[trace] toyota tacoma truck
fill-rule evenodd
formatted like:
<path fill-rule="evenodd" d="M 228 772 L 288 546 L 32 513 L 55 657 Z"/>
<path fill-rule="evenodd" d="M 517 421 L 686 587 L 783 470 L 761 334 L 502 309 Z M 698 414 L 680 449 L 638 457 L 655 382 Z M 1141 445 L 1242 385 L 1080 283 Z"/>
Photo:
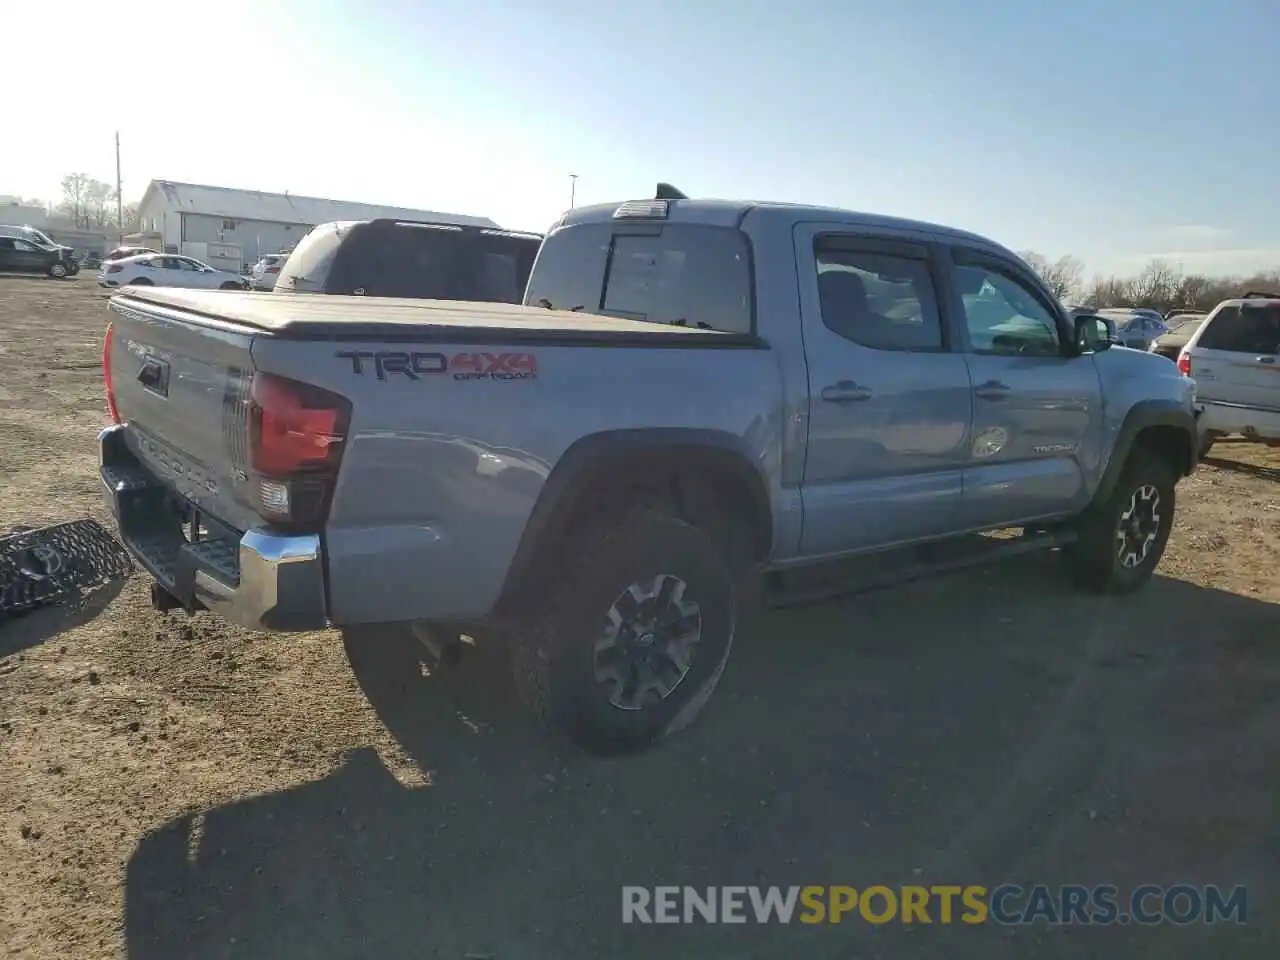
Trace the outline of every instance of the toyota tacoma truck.
<path fill-rule="evenodd" d="M 904 575 L 1027 550 L 1056 548 L 1082 588 L 1130 592 L 1152 576 L 1172 527 L 1176 484 L 1197 465 L 1194 383 L 1161 357 L 1112 346 L 1093 317 L 1071 318 L 1029 266 L 1006 248 L 975 234 L 922 222 L 783 203 L 697 200 L 661 184 L 654 198 L 570 210 L 539 248 L 522 305 L 132 289 L 113 296 L 103 358 L 111 425 L 100 435 L 102 480 L 124 544 L 153 578 L 156 605 L 210 611 L 251 628 L 290 631 L 396 622 L 439 636 L 486 626 L 509 643 L 516 685 L 534 713 L 590 747 L 638 749 L 688 724 L 721 678 L 744 602 L 809 596 L 852 560 Z"/>

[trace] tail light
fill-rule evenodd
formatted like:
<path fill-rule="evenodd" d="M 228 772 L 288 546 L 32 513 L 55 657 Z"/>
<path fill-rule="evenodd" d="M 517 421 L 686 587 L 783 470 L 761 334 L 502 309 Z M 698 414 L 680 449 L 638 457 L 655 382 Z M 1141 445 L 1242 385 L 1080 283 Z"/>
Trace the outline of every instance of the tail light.
<path fill-rule="evenodd" d="M 1177 359 L 1177 368 L 1182 375 L 1190 378 L 1191 372 L 1191 363 L 1189 354 L 1185 351 L 1180 353 Z"/>
<path fill-rule="evenodd" d="M 109 322 L 105 332 L 103 345 L 102 360 L 106 401 L 108 414 L 112 422 L 118 425 L 121 421 L 118 412 L 113 384 L 112 361 L 114 330 L 113 324 Z"/>
<path fill-rule="evenodd" d="M 287 526 L 314 527 L 326 519 L 349 425 L 351 408 L 348 399 L 314 386 L 259 371 L 253 375 L 248 408 L 249 466 L 252 473 L 254 506 L 263 518 Z"/>
<path fill-rule="evenodd" d="M 279 274 L 280 270 L 280 266 L 269 266 L 265 268 L 265 273 L 270 274 Z"/>

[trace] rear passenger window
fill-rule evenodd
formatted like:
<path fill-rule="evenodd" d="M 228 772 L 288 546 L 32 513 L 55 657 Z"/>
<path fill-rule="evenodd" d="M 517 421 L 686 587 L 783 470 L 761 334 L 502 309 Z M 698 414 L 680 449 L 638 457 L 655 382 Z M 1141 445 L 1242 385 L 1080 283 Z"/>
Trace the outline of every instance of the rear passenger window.
<path fill-rule="evenodd" d="M 1280 353 L 1280 306 L 1244 306 L 1233 305 L 1224 308 L 1208 322 L 1208 326 L 1201 333 L 1197 344 L 1200 348 L 1240 353 L 1271 354 Z"/>
<path fill-rule="evenodd" d="M 343 265 L 343 284 L 355 289 L 362 288 L 367 296 L 396 298 L 451 299 L 454 288 L 461 234 L 457 229 L 398 224 L 387 227 L 374 224 L 351 238 L 351 263 Z"/>
<path fill-rule="evenodd" d="M 665 223 L 657 232 L 644 235 L 617 234 L 614 238 L 599 312 L 624 318 L 741 333 L 752 332 L 752 291 L 749 252 L 745 239 L 737 229 Z"/>
<path fill-rule="evenodd" d="M 824 325 L 842 337 L 863 346 L 880 350 L 909 351 L 938 351 L 944 346 L 938 302 L 927 260 L 892 255 L 826 248 L 819 243 L 816 252 L 821 313 Z"/>

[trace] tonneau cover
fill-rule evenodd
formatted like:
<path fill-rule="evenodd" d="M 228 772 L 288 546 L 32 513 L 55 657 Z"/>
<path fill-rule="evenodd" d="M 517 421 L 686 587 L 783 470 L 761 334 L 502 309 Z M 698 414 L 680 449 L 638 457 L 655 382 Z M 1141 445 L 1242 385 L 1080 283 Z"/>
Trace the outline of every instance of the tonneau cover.
<path fill-rule="evenodd" d="M 115 308 L 131 307 L 144 312 L 169 312 L 227 323 L 287 339 L 504 339 L 583 339 L 661 341 L 723 345 L 757 345 L 753 336 L 513 304 L 324 295 L 129 287 L 112 297 Z"/>

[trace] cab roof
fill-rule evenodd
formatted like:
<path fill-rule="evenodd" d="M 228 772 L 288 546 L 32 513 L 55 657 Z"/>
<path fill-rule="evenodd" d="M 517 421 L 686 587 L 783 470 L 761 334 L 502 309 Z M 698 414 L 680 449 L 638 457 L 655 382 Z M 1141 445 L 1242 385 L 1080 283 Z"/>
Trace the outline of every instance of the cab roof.
<path fill-rule="evenodd" d="M 635 209 L 639 218 L 646 218 L 643 210 L 647 207 L 664 212 L 648 217 L 678 223 L 697 223 L 714 226 L 738 227 L 750 217 L 771 225 L 819 221 L 841 224 L 860 229 L 930 237 L 936 240 L 962 241 L 968 245 L 983 246 L 1008 253 L 1005 247 L 981 235 L 936 223 L 832 207 L 773 201 L 735 200 L 687 197 L 667 184 L 659 184 L 654 198 L 596 204 L 572 209 L 564 214 L 557 226 L 602 222 L 622 218 L 624 209 Z"/>

